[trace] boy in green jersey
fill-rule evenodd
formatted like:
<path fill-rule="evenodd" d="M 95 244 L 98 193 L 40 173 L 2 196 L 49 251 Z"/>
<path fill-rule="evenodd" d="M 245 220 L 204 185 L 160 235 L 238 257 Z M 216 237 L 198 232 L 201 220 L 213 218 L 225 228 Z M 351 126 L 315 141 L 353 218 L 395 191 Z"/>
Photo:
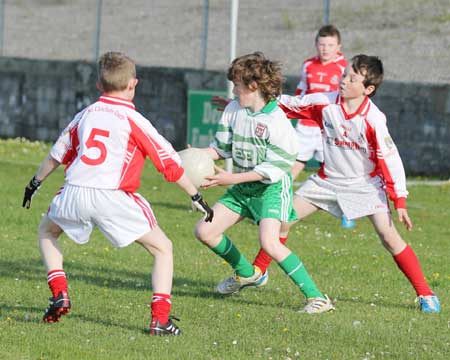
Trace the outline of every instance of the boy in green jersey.
<path fill-rule="evenodd" d="M 273 258 L 307 298 L 307 304 L 301 311 L 308 313 L 317 313 L 326 312 L 334 308 L 329 298 L 320 292 L 306 270 L 300 259 L 279 241 L 281 222 L 290 222 L 298 218 L 292 207 L 292 180 L 290 171 L 296 159 L 298 146 L 296 132 L 282 110 L 278 107 L 276 99 L 281 93 L 282 76 L 279 64 L 269 60 L 259 52 L 235 58 L 228 71 L 228 78 L 234 85 L 233 92 L 237 99 L 226 107 L 220 121 L 213 143 L 206 150 L 213 160 L 233 158 L 233 173 L 217 168 L 218 173 L 208 178 L 202 187 L 225 186 L 232 185 L 213 207 L 215 215 L 212 222 L 199 221 L 195 229 L 196 237 L 231 265 L 234 271 L 233 275 L 220 283 L 217 287 L 217 291 L 222 294 L 234 293 L 247 286 L 259 286 L 265 281 L 260 270 L 249 262 L 224 233 L 230 227 L 246 217 L 255 221 L 259 226 L 259 238 L 261 247 Z"/>

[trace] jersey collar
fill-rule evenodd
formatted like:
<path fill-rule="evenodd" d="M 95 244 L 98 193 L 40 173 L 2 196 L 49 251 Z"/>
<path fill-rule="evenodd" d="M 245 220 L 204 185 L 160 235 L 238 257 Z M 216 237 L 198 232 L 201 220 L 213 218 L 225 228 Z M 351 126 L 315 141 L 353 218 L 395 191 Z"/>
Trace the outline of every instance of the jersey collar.
<path fill-rule="evenodd" d="M 270 100 L 260 111 L 252 113 L 247 107 L 246 110 L 249 116 L 255 116 L 262 113 L 265 114 L 271 113 L 275 109 L 276 109 L 278 105 L 277 100 Z"/>
<path fill-rule="evenodd" d="M 366 116 L 369 110 L 370 106 L 370 101 L 369 97 L 366 96 L 364 100 L 357 110 L 354 113 L 348 114 L 344 108 L 342 99 L 340 95 L 338 95 L 336 99 L 336 104 L 339 104 L 345 119 L 348 120 L 356 116 L 356 115 L 360 115 L 364 117 Z"/>
<path fill-rule="evenodd" d="M 134 110 L 136 108 L 135 107 L 134 103 L 125 99 L 120 98 L 116 97 L 110 96 L 104 94 L 102 95 L 101 95 L 98 101 L 113 105 L 120 105 L 128 107 Z"/>

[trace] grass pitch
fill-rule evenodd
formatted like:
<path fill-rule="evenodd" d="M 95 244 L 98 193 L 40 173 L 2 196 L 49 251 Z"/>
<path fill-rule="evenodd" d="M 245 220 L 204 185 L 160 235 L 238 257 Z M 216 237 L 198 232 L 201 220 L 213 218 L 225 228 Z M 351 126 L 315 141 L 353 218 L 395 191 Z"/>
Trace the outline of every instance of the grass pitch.
<path fill-rule="evenodd" d="M 57 324 L 43 324 L 41 319 L 50 295 L 36 240 L 37 226 L 53 195 L 64 180 L 61 168 L 47 180 L 34 198 L 31 210 L 21 209 L 23 189 L 49 150 L 46 144 L 16 140 L 2 140 L 0 144 L 1 215 L 0 300 L 0 359 L 446 359 L 450 359 L 450 268 L 449 264 L 450 216 L 450 185 L 410 187 L 409 212 L 416 228 L 409 234 L 399 226 L 401 232 L 417 253 L 427 278 L 442 302 L 442 314 L 424 315 L 415 310 L 415 292 L 397 268 L 390 255 L 382 248 L 368 220 L 359 220 L 356 227 L 350 230 L 341 228 L 339 220 L 319 212 L 295 227 L 287 243 L 302 259 L 321 290 L 334 299 L 337 310 L 332 313 L 313 316 L 296 312 L 303 305 L 303 297 L 276 265 L 271 264 L 269 285 L 260 289 L 247 289 L 235 296 L 223 297 L 214 293 L 214 286 L 231 272 L 220 259 L 194 239 L 193 228 L 200 214 L 191 212 L 188 198 L 174 184 L 166 184 L 149 162 L 144 172 L 140 191 L 151 203 L 161 226 L 174 243 L 175 267 L 173 294 L 173 313 L 180 317 L 181 337 L 154 338 L 145 334 L 149 319 L 151 257 L 139 246 L 134 244 L 124 249 L 116 249 L 96 230 L 89 244 L 80 247 L 63 235 L 61 241 L 73 305 L 71 314 Z M 256 227 L 249 222 L 244 222 L 231 229 L 228 234 L 251 260 L 258 250 Z M 212 204 L 222 194 L 223 188 L 205 191 L 205 198 Z"/>

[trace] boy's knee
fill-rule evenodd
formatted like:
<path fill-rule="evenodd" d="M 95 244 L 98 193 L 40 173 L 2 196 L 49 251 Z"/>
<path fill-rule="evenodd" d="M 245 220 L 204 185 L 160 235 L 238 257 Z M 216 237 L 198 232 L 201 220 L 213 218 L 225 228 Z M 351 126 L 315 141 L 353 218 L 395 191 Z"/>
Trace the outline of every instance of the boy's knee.
<path fill-rule="evenodd" d="M 281 245 L 281 243 L 280 242 L 270 241 L 263 241 L 261 245 L 262 249 L 270 256 L 273 257 L 277 252 L 277 251 Z"/>
<path fill-rule="evenodd" d="M 61 228 L 52 221 L 46 216 L 44 216 L 38 227 L 38 235 L 39 239 L 48 238 L 55 239 L 59 237 L 59 236 L 62 232 Z"/>
<path fill-rule="evenodd" d="M 162 243 L 160 249 L 161 252 L 165 254 L 173 254 L 173 244 L 171 240 L 168 239 Z"/>
<path fill-rule="evenodd" d="M 206 222 L 200 221 L 195 228 L 194 233 L 196 238 L 201 242 L 206 245 L 209 245 L 212 240 L 213 240 L 214 236 L 214 235 Z"/>
<path fill-rule="evenodd" d="M 194 230 L 194 234 L 197 240 L 202 241 L 200 242 L 205 242 L 207 237 L 207 233 L 202 226 L 200 222 L 199 224 L 197 224 Z"/>

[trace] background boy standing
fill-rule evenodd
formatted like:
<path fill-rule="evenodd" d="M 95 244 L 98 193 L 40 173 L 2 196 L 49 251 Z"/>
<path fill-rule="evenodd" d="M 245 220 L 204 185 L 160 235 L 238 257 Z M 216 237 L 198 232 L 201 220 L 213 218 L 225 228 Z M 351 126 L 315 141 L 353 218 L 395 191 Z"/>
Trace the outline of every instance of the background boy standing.
<path fill-rule="evenodd" d="M 46 177 L 61 164 L 65 164 L 65 183 L 53 199 L 39 227 L 39 247 L 48 275 L 48 285 L 53 295 L 42 319 L 51 323 L 59 321 L 61 316 L 69 313 L 71 306 L 66 275 L 63 269 L 63 255 L 57 240 L 63 231 L 78 244 L 87 243 L 95 225 L 117 247 L 124 247 L 136 241 L 154 256 L 152 278 L 153 296 L 151 304 L 152 318 L 150 326 L 150 335 L 180 335 L 180 330 L 170 319 L 173 266 L 172 244 L 158 225 L 150 205 L 142 196 L 135 192 L 140 184 L 140 176 L 147 155 L 167 181 L 174 182 L 193 199 L 194 205 L 207 214 L 206 221 L 212 221 L 213 214 L 195 187 L 185 175 L 178 155 L 172 147 L 141 114 L 136 111 L 132 101 L 138 81 L 134 61 L 122 53 L 108 52 L 101 57 L 98 64 L 98 87 L 103 93 L 99 100 L 78 113 L 62 133 L 35 175 L 25 189 L 23 206 L 29 208 L 32 197 Z"/>
<path fill-rule="evenodd" d="M 309 313 L 320 313 L 333 309 L 330 299 L 319 291 L 298 257 L 279 241 L 281 222 L 290 222 L 297 218 L 292 208 L 292 180 L 290 172 L 298 150 L 298 145 L 294 129 L 277 103 L 276 98 L 281 92 L 281 72 L 278 64 L 265 58 L 262 53 L 255 53 L 235 58 L 228 71 L 228 79 L 234 83 L 234 94 L 238 100 L 232 101 L 225 109 L 220 121 L 214 142 L 206 150 L 213 159 L 233 158 L 234 172 L 230 173 L 218 168 L 218 174 L 208 177 L 204 187 L 233 185 L 213 208 L 215 216 L 211 224 L 201 220 L 196 226 L 196 237 L 232 266 L 234 274 L 219 284 L 216 290 L 222 294 L 230 294 L 238 291 L 243 287 L 259 283 L 262 279 L 260 268 L 251 264 L 223 232 L 246 217 L 252 219 L 259 225 L 259 240 L 261 246 L 280 266 L 307 298 L 308 302 L 302 311 Z"/>
<path fill-rule="evenodd" d="M 392 255 L 394 260 L 416 291 L 421 311 L 427 313 L 440 312 L 439 300 L 429 287 L 424 277 L 418 260 L 412 248 L 406 244 L 396 229 L 389 208 L 388 197 L 393 201 L 399 220 L 410 231 L 413 226 L 406 209 L 406 200 L 407 194 L 405 173 L 400 156 L 387 128 L 385 116 L 370 99 L 383 81 L 383 64 L 377 57 L 357 54 L 346 68 L 339 87 L 339 92 L 310 94 L 302 97 L 281 96 L 280 105 L 289 117 L 311 119 L 317 122 L 323 133 L 324 161 L 317 175 L 312 175 L 296 193 L 294 199 L 294 206 L 300 220 L 320 209 L 324 210 L 338 217 L 345 215 L 350 219 L 368 216 L 383 245 Z M 281 234 L 286 236 L 292 224 L 283 224 Z"/>

